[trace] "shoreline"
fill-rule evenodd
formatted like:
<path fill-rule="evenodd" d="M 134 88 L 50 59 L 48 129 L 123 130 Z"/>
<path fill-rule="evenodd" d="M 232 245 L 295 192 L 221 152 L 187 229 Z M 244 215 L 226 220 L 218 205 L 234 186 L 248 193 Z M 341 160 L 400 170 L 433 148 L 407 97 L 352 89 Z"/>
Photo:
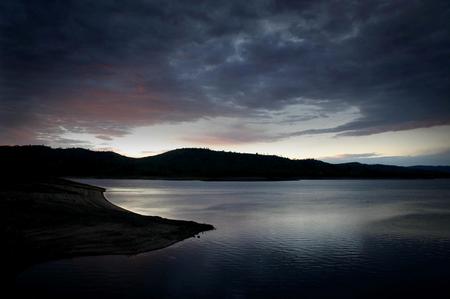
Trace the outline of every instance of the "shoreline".
<path fill-rule="evenodd" d="M 223 177 L 219 178 L 197 177 L 158 177 L 136 176 L 119 176 L 115 177 L 111 176 L 67 176 L 66 179 L 71 180 L 90 180 L 94 179 L 105 180 L 111 179 L 112 180 L 145 180 L 154 181 L 158 180 L 165 181 L 190 181 L 213 182 L 283 182 L 309 180 L 331 180 L 335 181 L 346 180 L 352 180 L 356 181 L 361 180 L 365 181 L 372 180 L 376 181 L 383 180 L 403 180 L 407 181 L 424 180 L 449 180 L 450 177 L 419 177 L 415 178 L 395 177 L 309 177 L 287 178 L 276 178 L 254 177 Z"/>
<path fill-rule="evenodd" d="M 10 179 L 0 185 L 1 229 L 2 238 L 5 242 L 1 250 L 2 259 L 7 266 L 8 272 L 12 271 L 18 273 L 33 264 L 49 260 L 82 256 L 109 255 L 132 255 L 163 248 L 206 231 L 214 229 L 212 225 L 183 220 L 171 220 L 156 216 L 145 216 L 121 208 L 108 201 L 104 195 L 105 189 L 64 179 L 25 179 Z"/>

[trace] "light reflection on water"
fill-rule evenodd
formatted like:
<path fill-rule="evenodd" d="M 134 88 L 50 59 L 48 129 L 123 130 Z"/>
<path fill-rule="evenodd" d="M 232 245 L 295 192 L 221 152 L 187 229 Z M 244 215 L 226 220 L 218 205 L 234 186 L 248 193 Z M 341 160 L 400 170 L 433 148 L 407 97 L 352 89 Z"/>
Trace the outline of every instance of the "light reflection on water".
<path fill-rule="evenodd" d="M 130 256 L 84 257 L 51 262 L 35 266 L 20 275 L 17 282 L 18 287 L 55 296 L 110 297 L 208 297 L 244 298 L 249 297 L 357 297 L 378 294 L 380 286 L 391 293 L 410 291 L 415 294 L 417 285 L 421 285 L 418 291 L 439 290 L 440 282 L 450 280 L 450 180 L 410 181 L 395 180 L 365 181 L 345 181 L 239 182 L 159 181 L 131 180 L 81 180 L 87 183 L 108 188 L 106 196 L 114 203 L 139 213 L 178 219 L 186 219 L 213 224 L 217 229 L 161 250 Z"/>

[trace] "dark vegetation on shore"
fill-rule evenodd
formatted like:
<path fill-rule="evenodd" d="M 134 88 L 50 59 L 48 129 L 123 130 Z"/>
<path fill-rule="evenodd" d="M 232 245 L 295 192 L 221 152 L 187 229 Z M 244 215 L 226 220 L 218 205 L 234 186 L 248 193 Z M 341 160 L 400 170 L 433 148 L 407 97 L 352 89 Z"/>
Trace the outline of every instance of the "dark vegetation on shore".
<path fill-rule="evenodd" d="M 24 174 L 42 176 L 86 177 L 111 178 L 141 178 L 223 180 L 272 180 L 342 178 L 435 178 L 450 177 L 450 173 L 441 168 L 425 167 L 404 167 L 385 165 L 369 165 L 357 163 L 332 164 L 312 159 L 300 160 L 295 160 L 269 155 L 247 154 L 199 149 L 178 149 L 154 156 L 139 158 L 126 157 L 113 152 L 98 152 L 79 148 L 61 149 L 55 149 L 45 146 L 0 146 L 0 164 L 6 173 Z"/>
<path fill-rule="evenodd" d="M 450 175 L 450 166 L 432 166 L 420 165 L 416 165 L 418 166 L 413 166 L 409 168 L 415 169 L 432 171 L 436 172 L 449 173 Z"/>
<path fill-rule="evenodd" d="M 210 224 L 201 224 L 190 221 L 172 220 L 154 216 L 143 216 L 118 207 L 108 201 L 103 195 L 104 189 L 61 179 L 51 178 L 41 179 L 24 177 L 20 179 L 11 177 L 2 179 L 0 186 L 0 231 L 2 242 L 0 253 L 3 271 L 17 272 L 31 264 L 50 259 L 89 255 L 126 254 L 135 254 L 165 247 L 179 241 L 193 236 L 201 232 L 213 229 Z"/>

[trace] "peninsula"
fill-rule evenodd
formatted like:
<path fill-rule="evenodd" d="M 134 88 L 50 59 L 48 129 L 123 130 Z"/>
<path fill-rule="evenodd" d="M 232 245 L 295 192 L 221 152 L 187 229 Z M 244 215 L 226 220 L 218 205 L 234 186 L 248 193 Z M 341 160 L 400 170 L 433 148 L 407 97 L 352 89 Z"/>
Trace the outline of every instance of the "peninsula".
<path fill-rule="evenodd" d="M 153 216 L 143 216 L 118 207 L 108 201 L 103 194 L 105 189 L 58 178 L 23 178 L 19 180 L 15 178 L 3 179 L 0 188 L 0 204 L 1 208 L 0 227 L 3 242 L 1 255 L 4 260 L 3 265 L 8 264 L 13 271 L 22 268 L 30 264 L 43 260 L 76 256 L 120 254 L 131 255 L 165 247 L 182 240 L 196 235 L 201 232 L 213 229 L 213 225 L 196 223 L 191 221 L 171 220 Z"/>

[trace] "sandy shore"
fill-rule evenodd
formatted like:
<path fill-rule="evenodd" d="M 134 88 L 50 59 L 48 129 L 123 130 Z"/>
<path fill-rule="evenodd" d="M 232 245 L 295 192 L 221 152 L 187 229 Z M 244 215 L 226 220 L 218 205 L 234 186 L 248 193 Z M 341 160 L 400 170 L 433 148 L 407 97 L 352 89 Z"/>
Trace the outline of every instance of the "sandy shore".
<path fill-rule="evenodd" d="M 0 186 L 0 209 L 1 217 L 0 224 L 3 243 L 1 250 L 2 259 L 14 269 L 19 269 L 36 262 L 50 259 L 86 255 L 135 254 L 165 247 L 179 241 L 193 236 L 201 232 L 213 229 L 212 225 L 195 223 L 191 221 L 172 220 L 151 216 L 144 216 L 125 210 L 110 203 L 103 195 L 104 189 L 61 179 L 11 179 L 3 182 Z"/>

